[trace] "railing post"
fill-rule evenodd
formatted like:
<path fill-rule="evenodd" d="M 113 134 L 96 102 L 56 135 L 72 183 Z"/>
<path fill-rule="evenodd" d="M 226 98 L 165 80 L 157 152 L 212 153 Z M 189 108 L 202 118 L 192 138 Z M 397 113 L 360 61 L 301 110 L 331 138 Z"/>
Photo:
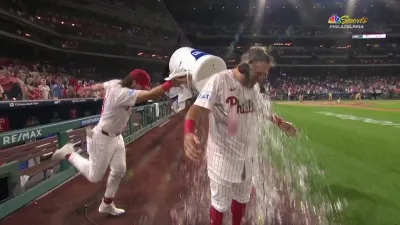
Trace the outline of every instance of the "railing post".
<path fill-rule="evenodd" d="M 164 103 L 162 109 L 163 109 L 162 112 L 163 110 L 163 115 L 161 116 L 166 117 L 168 115 L 167 110 L 168 110 L 166 105 Z"/>
<path fill-rule="evenodd" d="M 141 111 L 142 117 L 142 123 L 143 127 L 146 127 L 147 125 L 147 109 L 145 108 Z"/>
<path fill-rule="evenodd" d="M 151 119 L 152 121 L 151 122 L 152 124 L 156 122 L 157 120 L 156 113 L 156 109 L 155 104 L 153 104 L 151 110 Z"/>
<path fill-rule="evenodd" d="M 160 109 L 159 117 L 160 119 L 164 118 L 164 105 L 162 104 L 161 103 L 159 107 Z"/>
<path fill-rule="evenodd" d="M 128 121 L 128 123 L 129 135 L 132 135 L 134 132 L 133 123 L 131 115 Z"/>
<path fill-rule="evenodd" d="M 69 140 L 67 132 L 64 131 L 57 134 L 58 146 L 60 148 L 64 146 Z M 60 172 L 63 171 L 67 170 L 70 166 L 70 165 L 67 160 L 62 160 L 60 163 Z"/>

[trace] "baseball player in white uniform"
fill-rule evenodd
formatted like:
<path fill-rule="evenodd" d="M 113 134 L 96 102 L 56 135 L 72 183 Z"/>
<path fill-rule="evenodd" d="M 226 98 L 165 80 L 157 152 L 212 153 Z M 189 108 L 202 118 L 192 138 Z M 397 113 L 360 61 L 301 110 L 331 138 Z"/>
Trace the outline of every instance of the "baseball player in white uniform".
<path fill-rule="evenodd" d="M 258 140 L 258 124 L 257 115 L 258 109 L 254 101 L 256 95 L 255 84 L 267 75 L 273 60 L 263 47 L 251 47 L 247 53 L 242 56 L 242 62 L 236 69 L 223 71 L 212 76 L 207 82 L 193 106 L 189 109 L 185 121 L 185 128 L 184 147 L 186 156 L 195 161 L 200 160 L 202 152 L 198 149 L 199 139 L 195 134 L 195 126 L 201 115 L 209 114 L 209 130 L 206 150 L 208 175 L 210 179 L 211 198 L 210 217 L 210 225 L 222 225 L 223 213 L 227 211 L 230 205 L 232 216 L 232 225 L 240 225 L 245 211 L 246 204 L 249 200 L 252 187 L 253 165 L 256 160 Z M 288 134 L 293 135 L 297 132 L 293 126 L 274 115 L 270 119 Z"/>
<path fill-rule="evenodd" d="M 107 213 L 115 216 L 123 214 L 125 210 L 115 207 L 113 200 L 120 182 L 126 171 L 126 158 L 125 145 L 121 134 L 126 126 L 132 112 L 132 107 L 137 103 L 146 102 L 149 100 L 154 100 L 163 95 L 173 87 L 186 82 L 186 78 L 176 78 L 150 90 L 149 90 L 150 77 L 145 71 L 135 69 L 123 80 L 111 80 L 107 82 L 93 85 L 84 89 L 84 92 L 105 91 L 105 97 L 103 101 L 103 107 L 99 122 L 92 130 L 87 129 L 87 151 L 89 155 L 89 160 L 74 152 L 73 144 L 67 144 L 53 154 L 53 160 L 59 160 L 66 159 L 91 182 L 95 183 L 101 181 L 109 165 L 111 170 L 107 182 L 105 195 L 99 208 L 99 212 L 103 213 Z"/>

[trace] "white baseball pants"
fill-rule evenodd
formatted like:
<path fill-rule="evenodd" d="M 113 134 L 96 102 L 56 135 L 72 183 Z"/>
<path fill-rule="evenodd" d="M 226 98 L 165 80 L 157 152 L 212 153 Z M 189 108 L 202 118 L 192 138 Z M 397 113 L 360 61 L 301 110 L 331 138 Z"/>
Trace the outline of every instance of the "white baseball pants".
<path fill-rule="evenodd" d="M 105 196 L 107 198 L 113 198 L 119 186 L 119 184 L 126 171 L 126 153 L 125 146 L 122 135 L 111 137 L 104 135 L 98 128 L 94 128 L 88 136 L 87 139 L 87 151 L 89 155 L 89 160 L 76 153 L 71 154 L 69 160 L 73 166 L 79 170 L 90 182 L 96 183 L 101 181 L 109 165 L 111 170 L 108 178 Z"/>
<path fill-rule="evenodd" d="M 240 183 L 232 183 L 225 181 L 221 179 L 215 179 L 210 178 L 211 200 L 211 204 L 217 211 L 222 212 L 226 212 L 229 208 L 233 198 L 237 202 L 245 204 L 249 202 L 251 192 L 252 188 L 252 179 L 247 179 Z"/>

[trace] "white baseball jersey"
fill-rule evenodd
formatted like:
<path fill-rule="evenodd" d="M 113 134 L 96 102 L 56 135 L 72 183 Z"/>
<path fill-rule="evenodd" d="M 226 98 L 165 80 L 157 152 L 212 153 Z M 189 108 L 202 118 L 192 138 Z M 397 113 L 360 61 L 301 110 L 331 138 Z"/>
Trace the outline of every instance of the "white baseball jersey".
<path fill-rule="evenodd" d="M 194 104 L 206 108 L 210 110 L 208 139 L 207 148 L 207 159 L 208 173 L 211 179 L 217 180 L 222 179 L 229 182 L 236 183 L 244 181 L 252 176 L 253 166 L 256 160 L 259 133 L 258 130 L 258 125 L 255 102 L 256 92 L 254 88 L 247 88 L 234 78 L 232 70 L 226 70 L 212 76 L 207 82 Z M 232 127 L 231 123 L 236 124 L 236 132 L 232 133 L 228 132 L 228 127 Z"/>
<path fill-rule="evenodd" d="M 97 126 L 100 129 L 104 131 L 112 134 L 121 133 L 126 126 L 132 112 L 132 108 L 136 101 L 137 96 L 140 91 L 127 88 L 121 86 L 120 80 L 111 80 L 104 83 L 105 96 L 103 102 L 103 106 L 102 111 L 99 122 Z"/>

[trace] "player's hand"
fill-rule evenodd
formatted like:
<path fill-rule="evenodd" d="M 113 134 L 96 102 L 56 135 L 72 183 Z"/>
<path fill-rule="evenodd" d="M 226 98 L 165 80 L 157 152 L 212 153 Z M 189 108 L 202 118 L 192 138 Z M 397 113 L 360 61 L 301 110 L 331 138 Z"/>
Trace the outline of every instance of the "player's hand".
<path fill-rule="evenodd" d="M 185 155 L 190 159 L 193 161 L 197 162 L 200 160 L 202 153 L 199 147 L 200 142 L 198 137 L 194 134 L 192 133 L 188 133 L 184 135 L 184 147 Z"/>
<path fill-rule="evenodd" d="M 180 76 L 174 77 L 174 78 L 170 80 L 175 87 L 180 86 L 183 84 L 188 84 L 188 82 L 191 82 L 191 78 L 190 74 L 189 76 L 184 75 L 186 76 Z"/>
<path fill-rule="evenodd" d="M 297 130 L 290 122 L 284 121 L 283 122 L 279 127 L 282 131 L 286 133 L 286 135 L 291 136 L 295 136 L 297 134 Z"/>

